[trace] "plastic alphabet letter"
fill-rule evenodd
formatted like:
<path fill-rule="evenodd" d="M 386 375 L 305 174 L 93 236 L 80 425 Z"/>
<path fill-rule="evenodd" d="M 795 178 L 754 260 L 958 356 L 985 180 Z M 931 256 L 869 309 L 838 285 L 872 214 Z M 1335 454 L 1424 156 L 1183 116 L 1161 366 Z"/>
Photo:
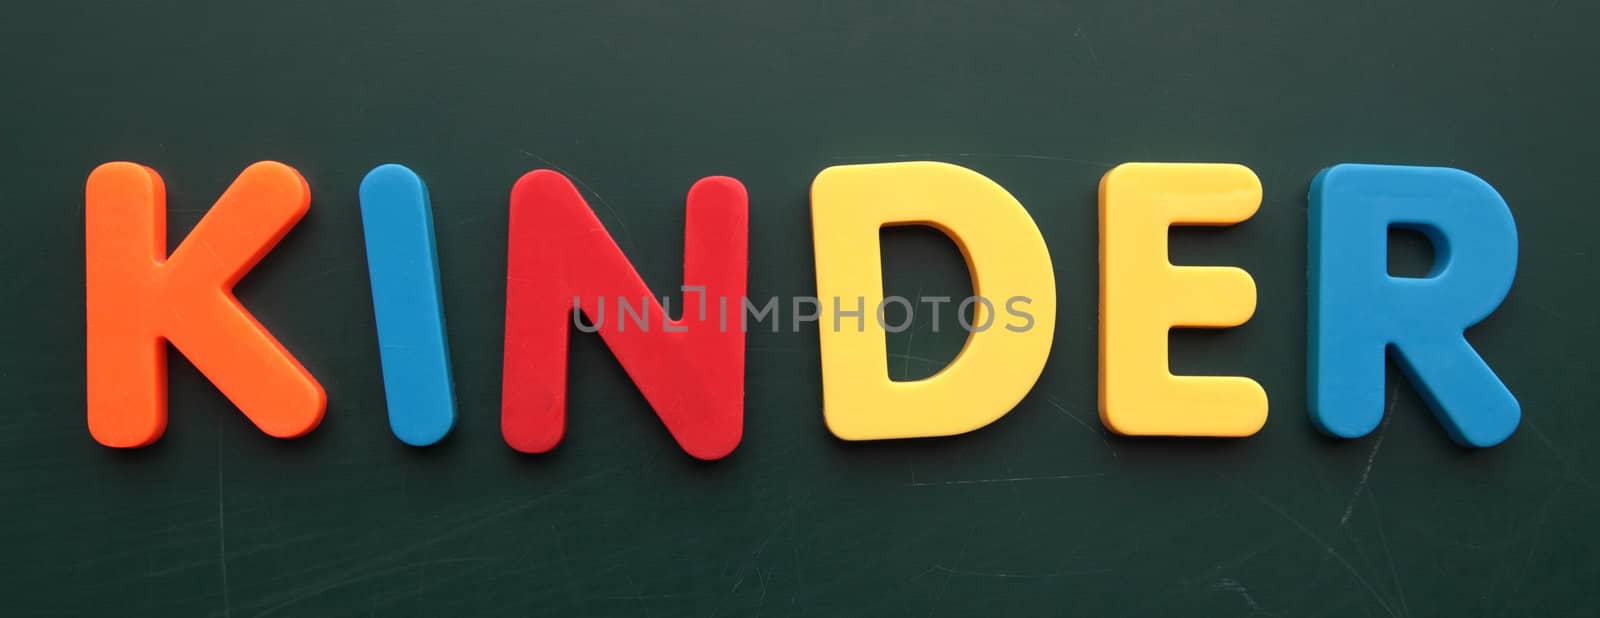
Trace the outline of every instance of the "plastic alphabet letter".
<path fill-rule="evenodd" d="M 511 189 L 502 414 L 502 433 L 510 447 L 523 452 L 545 452 L 555 447 L 564 434 L 568 345 L 575 296 L 580 311 L 599 327 L 599 334 L 679 444 L 690 456 L 710 460 L 728 455 L 741 440 L 743 422 L 744 332 L 721 323 L 715 312 L 685 311 L 670 331 L 659 327 L 624 329 L 620 319 L 600 322 L 600 298 L 642 300 L 648 316 L 667 316 L 661 306 L 570 181 L 556 171 L 540 170 L 525 174 Z M 729 177 L 708 177 L 697 182 L 688 192 L 683 273 L 685 287 L 703 286 L 703 296 L 738 303 L 746 294 L 748 209 L 744 185 Z"/>
<path fill-rule="evenodd" d="M 1128 163 L 1115 167 L 1103 177 L 1100 187 L 1100 416 L 1107 428 L 1124 435 L 1243 437 L 1253 435 L 1266 423 L 1269 402 L 1263 388 L 1250 378 L 1231 376 L 1179 376 L 1171 374 L 1168 356 L 1169 331 L 1174 327 L 1226 328 L 1244 324 L 1254 312 L 1257 297 L 1253 280 L 1244 270 L 1231 267 L 1174 266 L 1167 251 L 1171 225 L 1230 225 L 1249 219 L 1261 204 L 1262 188 L 1255 174 L 1241 164 Z"/>
<path fill-rule="evenodd" d="M 452 376 L 448 350 L 433 221 L 427 188 L 421 178 L 404 166 L 389 163 L 370 170 L 358 188 L 390 427 L 396 438 L 415 447 L 434 444 L 450 432 L 456 417 Z"/>
<path fill-rule="evenodd" d="M 1489 447 L 1508 439 L 1520 422 L 1521 413 L 1518 401 L 1465 338 L 1464 330 L 1489 316 L 1508 295 L 1519 259 L 1517 232 L 1510 208 L 1493 187 L 1470 173 L 1452 168 L 1343 164 L 1324 169 L 1311 184 L 1309 224 L 1309 389 L 1311 418 L 1325 433 L 1349 439 L 1366 435 L 1379 425 L 1384 414 L 1385 350 L 1393 349 L 1399 365 L 1454 441 L 1468 447 Z M 1435 266 L 1426 278 L 1394 277 L 1387 273 L 1387 234 L 1390 227 L 1408 227 L 1424 233 L 1435 247 Z"/>
<path fill-rule="evenodd" d="M 946 436 L 973 431 L 998 420 L 1019 403 L 1040 377 L 1052 343 L 1056 314 L 1056 292 L 1050 256 L 1038 228 L 1020 203 L 998 184 L 975 171 L 943 162 L 905 162 L 838 166 L 822 170 L 812 183 L 812 210 L 818 295 L 831 307 L 831 299 L 843 299 L 849 311 L 861 297 L 866 308 L 883 303 L 880 228 L 887 225 L 926 225 L 942 231 L 960 246 L 973 281 L 974 295 L 996 302 L 1023 295 L 1031 299 L 1036 323 L 1021 332 L 998 328 L 969 333 L 965 346 L 947 367 L 931 377 L 915 381 L 892 381 L 887 374 L 885 332 L 878 320 L 866 319 L 863 329 L 847 321 L 843 328 L 832 328 L 833 319 L 819 322 L 825 422 L 834 435 L 847 441 Z M 993 324 L 993 303 L 974 302 L 973 325 Z"/>
<path fill-rule="evenodd" d="M 167 357 L 164 343 L 169 341 L 264 433 L 281 438 L 294 438 L 313 430 L 322 420 L 327 398 L 322 388 L 303 366 L 233 297 L 232 287 L 308 212 L 310 189 L 296 170 L 277 162 L 258 162 L 245 169 L 169 258 L 166 254 L 166 197 L 162 180 L 155 170 L 130 162 L 112 162 L 97 167 L 87 180 L 85 209 L 87 341 L 87 417 L 90 433 L 98 443 L 113 447 L 141 447 L 161 437 L 167 423 Z"/>

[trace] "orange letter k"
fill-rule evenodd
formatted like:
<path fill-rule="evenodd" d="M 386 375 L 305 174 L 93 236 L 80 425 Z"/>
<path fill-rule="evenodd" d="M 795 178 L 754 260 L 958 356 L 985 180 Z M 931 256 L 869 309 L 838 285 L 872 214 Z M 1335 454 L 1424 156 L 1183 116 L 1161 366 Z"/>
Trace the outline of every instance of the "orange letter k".
<path fill-rule="evenodd" d="M 87 415 L 90 433 L 97 442 L 110 447 L 142 447 L 161 437 L 167 422 L 167 369 L 164 343 L 169 341 L 264 433 L 281 438 L 299 437 L 316 427 L 323 417 L 327 396 L 311 374 L 233 297 L 232 287 L 308 212 L 310 189 L 296 170 L 277 162 L 258 162 L 244 170 L 170 257 L 166 256 L 166 202 L 163 181 L 154 170 L 127 161 L 103 164 L 91 173 L 86 188 Z"/>

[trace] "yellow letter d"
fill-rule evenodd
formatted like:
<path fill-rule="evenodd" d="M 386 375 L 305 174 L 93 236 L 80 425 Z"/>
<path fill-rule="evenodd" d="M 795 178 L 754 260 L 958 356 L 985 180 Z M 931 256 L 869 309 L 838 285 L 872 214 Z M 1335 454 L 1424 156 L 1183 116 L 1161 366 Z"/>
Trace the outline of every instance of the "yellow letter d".
<path fill-rule="evenodd" d="M 1021 401 L 1040 376 L 1052 345 L 1056 312 L 1055 278 L 1046 245 L 1033 220 L 1015 198 L 988 177 L 959 166 L 932 161 L 834 166 L 820 172 L 811 186 L 818 297 L 824 318 L 819 321 L 824 416 L 831 433 L 847 441 L 945 436 L 974 431 L 1002 417 Z M 917 381 L 893 381 L 888 377 L 885 329 L 875 316 L 883 300 L 880 228 L 895 225 L 926 225 L 942 231 L 960 247 L 972 278 L 974 295 L 990 302 L 973 302 L 972 331 L 959 355 L 936 375 Z M 1033 316 L 1032 325 L 1002 324 L 993 314 L 1014 299 Z M 841 325 L 836 312 L 864 310 Z"/>

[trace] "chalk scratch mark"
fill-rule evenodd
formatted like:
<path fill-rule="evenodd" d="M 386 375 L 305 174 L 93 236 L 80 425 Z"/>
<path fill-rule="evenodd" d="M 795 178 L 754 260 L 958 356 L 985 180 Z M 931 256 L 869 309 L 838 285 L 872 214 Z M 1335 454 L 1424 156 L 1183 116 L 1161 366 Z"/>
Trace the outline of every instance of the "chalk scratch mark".
<path fill-rule="evenodd" d="M 231 597 L 229 581 L 226 544 L 223 469 L 222 444 L 222 429 L 219 422 L 217 437 L 217 504 L 218 546 L 219 569 L 224 605 L 224 614 L 225 618 L 231 617 Z"/>
<path fill-rule="evenodd" d="M 1368 492 L 1367 497 L 1374 511 L 1374 519 L 1377 525 L 1381 545 L 1397 594 L 1402 615 L 1411 616 L 1409 606 L 1404 587 L 1394 560 L 1383 524 L 1383 518 L 1378 508 L 1378 504 L 1374 493 Z"/>
<path fill-rule="evenodd" d="M 951 575 L 986 578 L 1009 579 L 1047 579 L 1063 577 L 1109 573 L 1111 569 L 1098 568 L 1094 569 L 1068 570 L 1040 573 L 986 572 L 951 568 L 935 564 L 918 576 L 918 578 L 931 572 L 939 572 Z"/>
<path fill-rule="evenodd" d="M 909 364 L 913 357 L 911 355 L 912 347 L 916 330 L 914 317 L 913 316 L 911 326 L 908 330 L 902 362 L 901 375 L 901 380 L 907 380 L 909 375 Z M 915 298 L 922 299 L 923 288 L 919 286 Z M 933 327 L 937 333 L 937 323 Z"/>
<path fill-rule="evenodd" d="M 1264 609 L 1250 593 L 1248 589 L 1243 584 L 1232 578 L 1224 577 L 1212 589 L 1219 590 L 1237 593 L 1242 599 L 1253 613 L 1265 613 L 1272 615 Z"/>
<path fill-rule="evenodd" d="M 1337 525 L 1342 528 L 1347 525 L 1353 514 L 1353 510 L 1360 495 L 1366 490 L 1374 463 L 1386 435 L 1386 430 L 1392 420 L 1398 394 L 1398 386 L 1391 386 L 1389 401 L 1376 439 L 1355 489 L 1352 493 Z"/>
<path fill-rule="evenodd" d="M 930 606 L 927 617 L 932 618 L 940 608 L 942 599 L 948 587 L 951 577 L 954 574 L 949 570 L 945 570 L 945 576 L 940 584 L 933 597 L 934 603 Z M 968 531 L 957 554 L 954 564 L 959 564 L 964 558 L 978 527 L 975 523 Z"/>
<path fill-rule="evenodd" d="M 1091 40 L 1086 33 L 1084 33 L 1081 27 L 1075 29 L 1074 36 L 1083 39 L 1090 55 L 1091 59 L 1096 66 L 1099 66 L 1099 59 Z"/>
<path fill-rule="evenodd" d="M 589 186 L 580 178 L 545 158 L 524 149 L 516 148 L 516 150 L 529 157 L 537 160 L 550 167 L 570 179 L 579 187 L 593 196 L 598 203 L 616 220 L 622 236 L 621 241 L 631 250 L 636 248 L 632 238 L 631 231 L 627 224 L 626 219 L 600 194 Z"/>
<path fill-rule="evenodd" d="M 934 482 L 913 482 L 907 485 L 912 487 L 968 485 L 1056 480 L 1069 480 L 1099 478 L 1105 477 L 1105 473 L 1086 473 L 1079 474 L 1012 477 L 946 481 Z"/>
<path fill-rule="evenodd" d="M 1264 506 L 1291 524 L 1301 533 L 1320 547 L 1354 578 L 1391 618 L 1399 618 L 1385 599 L 1360 572 L 1330 544 L 1300 521 L 1264 496 L 1242 485 L 1235 484 L 1243 491 L 1249 494 Z"/>
<path fill-rule="evenodd" d="M 1597 489 L 1596 484 L 1579 473 L 1578 468 L 1571 460 L 1566 452 L 1557 446 L 1555 442 L 1532 419 L 1524 418 L 1523 423 L 1564 468 L 1564 479 L 1576 482 L 1593 492 Z"/>
<path fill-rule="evenodd" d="M 1046 394 L 1047 403 L 1071 419 L 1086 430 L 1097 436 L 1113 455 L 1113 458 L 1119 458 L 1117 451 L 1103 431 L 1098 430 L 1074 414 L 1062 404 L 1052 395 Z"/>

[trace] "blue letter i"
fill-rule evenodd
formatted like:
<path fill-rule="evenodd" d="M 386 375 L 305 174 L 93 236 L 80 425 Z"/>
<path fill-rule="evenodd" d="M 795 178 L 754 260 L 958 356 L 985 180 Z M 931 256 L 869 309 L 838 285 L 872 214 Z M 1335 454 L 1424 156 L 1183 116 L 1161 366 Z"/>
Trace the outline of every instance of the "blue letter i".
<path fill-rule="evenodd" d="M 370 171 L 360 185 L 359 196 L 390 426 L 397 439 L 414 446 L 430 446 L 450 432 L 456 416 L 452 379 L 444 325 L 443 308 L 433 223 L 427 189 L 420 177 L 404 166 L 388 163 Z"/>

